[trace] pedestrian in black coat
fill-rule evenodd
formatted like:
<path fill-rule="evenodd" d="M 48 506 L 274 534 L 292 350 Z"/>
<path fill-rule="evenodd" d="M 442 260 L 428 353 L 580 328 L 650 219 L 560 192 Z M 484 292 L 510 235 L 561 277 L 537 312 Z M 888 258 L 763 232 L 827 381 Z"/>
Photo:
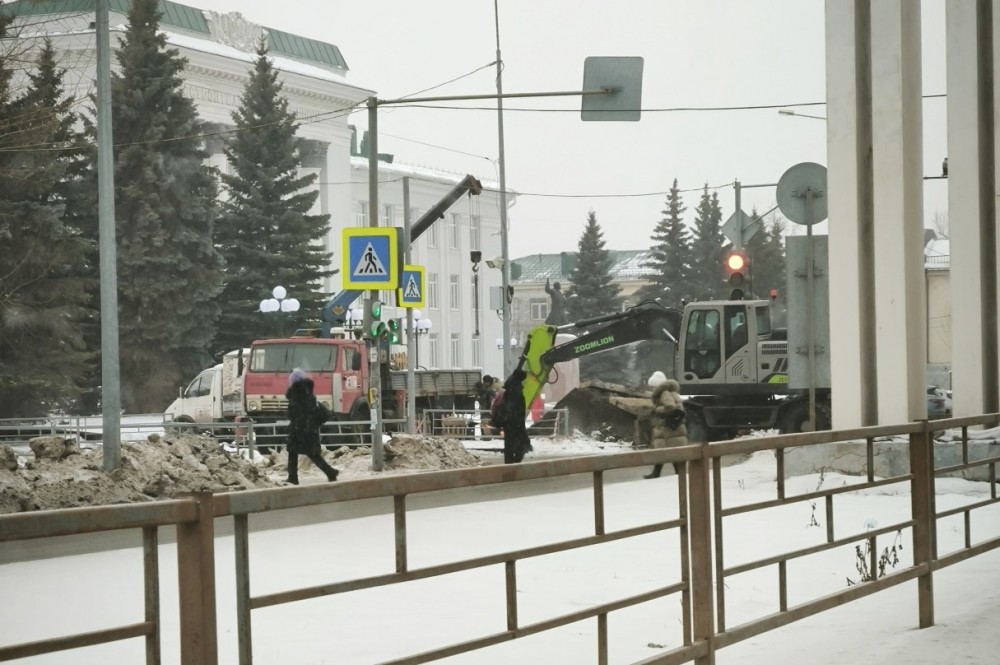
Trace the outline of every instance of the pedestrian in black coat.
<path fill-rule="evenodd" d="M 289 422 L 287 451 L 288 455 L 288 483 L 298 484 L 298 454 L 304 454 L 321 470 L 325 473 L 329 481 L 336 481 L 339 471 L 328 464 L 321 454 L 320 427 L 329 418 L 329 411 L 325 406 L 318 402 L 314 394 L 314 382 L 306 376 L 302 370 L 296 369 L 291 374 L 289 387 L 286 393 L 288 402 Z"/>
<path fill-rule="evenodd" d="M 523 393 L 523 383 L 527 376 L 526 372 L 518 366 L 504 384 L 500 398 L 491 413 L 491 420 L 494 426 L 502 428 L 504 439 L 504 464 L 520 463 L 526 454 L 533 449 L 531 445 L 525 422 L 526 418 L 526 409 Z"/>

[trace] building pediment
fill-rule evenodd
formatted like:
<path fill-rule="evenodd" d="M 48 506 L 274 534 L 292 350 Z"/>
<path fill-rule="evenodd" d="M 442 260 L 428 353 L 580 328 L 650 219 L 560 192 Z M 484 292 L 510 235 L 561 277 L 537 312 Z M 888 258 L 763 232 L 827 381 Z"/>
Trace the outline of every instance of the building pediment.
<path fill-rule="evenodd" d="M 211 38 L 217 42 L 244 51 L 255 52 L 261 40 L 266 38 L 267 32 L 265 28 L 248 20 L 239 12 L 220 13 L 204 9 L 203 13 L 209 26 Z"/>

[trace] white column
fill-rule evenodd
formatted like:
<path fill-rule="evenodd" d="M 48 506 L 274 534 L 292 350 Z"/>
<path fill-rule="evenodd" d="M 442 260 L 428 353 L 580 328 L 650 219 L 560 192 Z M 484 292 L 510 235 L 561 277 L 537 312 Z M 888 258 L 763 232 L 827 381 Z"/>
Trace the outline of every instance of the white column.
<path fill-rule="evenodd" d="M 952 2 L 946 4 L 948 168 L 948 202 L 950 245 L 950 266 L 953 405 L 955 415 L 972 415 L 983 413 L 984 345 L 984 295 L 982 286 L 984 242 L 982 223 L 980 160 L 992 146 L 980 145 L 982 123 L 977 105 L 981 94 L 978 67 L 977 2 Z"/>
<path fill-rule="evenodd" d="M 357 199 L 353 196 L 356 192 L 351 186 L 343 183 L 350 183 L 352 177 L 350 157 L 350 136 L 345 127 L 338 132 L 327 145 L 325 166 L 321 180 L 321 199 L 323 203 L 323 213 L 330 215 L 330 231 L 326 241 L 328 249 L 332 252 L 331 267 L 340 270 L 342 261 L 342 232 L 344 228 L 354 226 L 355 213 L 354 208 Z M 331 294 L 339 291 L 342 287 L 342 277 L 339 272 L 327 280 L 325 287 Z"/>
<path fill-rule="evenodd" d="M 829 269 L 831 324 L 831 374 L 833 428 L 840 429 L 876 424 L 876 405 L 873 275 L 873 232 L 871 191 L 872 171 L 869 157 L 871 149 L 870 39 L 868 2 L 860 0 L 828 0 L 826 6 L 826 51 L 828 160 Z"/>
<path fill-rule="evenodd" d="M 880 424 L 904 422 L 926 416 L 926 310 L 923 249 L 922 110 L 920 4 L 909 0 L 871 0 L 872 113 L 875 264 L 875 299 L 878 391 L 878 420 Z"/>

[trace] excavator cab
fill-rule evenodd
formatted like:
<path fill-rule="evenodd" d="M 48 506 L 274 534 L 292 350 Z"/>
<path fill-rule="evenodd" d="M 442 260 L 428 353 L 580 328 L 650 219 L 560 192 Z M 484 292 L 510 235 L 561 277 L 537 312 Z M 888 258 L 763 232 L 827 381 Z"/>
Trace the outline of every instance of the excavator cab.
<path fill-rule="evenodd" d="M 767 382 L 775 367 L 775 359 L 767 357 L 771 346 L 763 343 L 771 338 L 770 308 L 766 301 L 708 301 L 690 303 L 685 310 L 679 354 L 681 374 L 678 378 L 682 386 L 699 386 L 689 392 L 711 390 L 712 386 L 752 385 Z"/>

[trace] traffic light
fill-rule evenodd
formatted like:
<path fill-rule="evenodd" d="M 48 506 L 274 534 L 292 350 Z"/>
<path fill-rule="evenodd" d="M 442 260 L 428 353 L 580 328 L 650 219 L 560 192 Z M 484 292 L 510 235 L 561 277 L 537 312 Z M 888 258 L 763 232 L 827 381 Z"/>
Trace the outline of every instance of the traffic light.
<path fill-rule="evenodd" d="M 377 300 L 370 300 L 366 302 L 364 322 L 364 331 L 371 339 L 376 339 L 386 331 L 386 324 L 381 321 L 382 309 L 382 303 Z"/>
<path fill-rule="evenodd" d="M 401 344 L 401 329 L 400 320 L 395 318 L 388 321 L 388 339 L 391 344 Z"/>
<path fill-rule="evenodd" d="M 741 249 L 732 249 L 726 253 L 724 260 L 724 265 L 726 276 L 726 281 L 733 289 L 731 296 L 732 299 L 742 299 L 743 295 L 743 287 L 746 281 L 746 277 L 749 266 L 749 259 L 745 251 Z"/>

